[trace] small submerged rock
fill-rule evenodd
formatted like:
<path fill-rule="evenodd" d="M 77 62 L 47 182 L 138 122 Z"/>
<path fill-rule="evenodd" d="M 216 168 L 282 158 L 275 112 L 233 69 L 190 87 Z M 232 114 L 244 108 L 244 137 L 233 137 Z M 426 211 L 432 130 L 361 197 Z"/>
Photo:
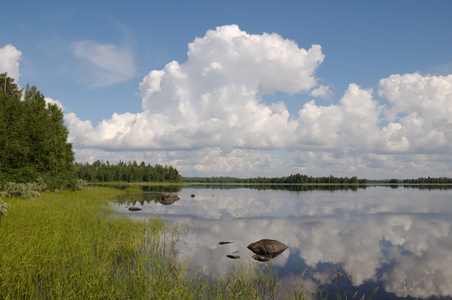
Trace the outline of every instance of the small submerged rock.
<path fill-rule="evenodd" d="M 194 198 L 195 196 L 195 194 L 191 194 L 191 197 Z"/>
<path fill-rule="evenodd" d="M 129 211 L 141 211 L 142 209 L 143 208 L 135 207 L 129 207 Z"/>
<path fill-rule="evenodd" d="M 224 241 L 221 241 L 220 240 L 219 245 L 223 245 L 233 243 L 235 242 Z"/>
<path fill-rule="evenodd" d="M 228 258 L 233 259 L 238 259 L 241 257 L 237 255 L 226 255 Z"/>

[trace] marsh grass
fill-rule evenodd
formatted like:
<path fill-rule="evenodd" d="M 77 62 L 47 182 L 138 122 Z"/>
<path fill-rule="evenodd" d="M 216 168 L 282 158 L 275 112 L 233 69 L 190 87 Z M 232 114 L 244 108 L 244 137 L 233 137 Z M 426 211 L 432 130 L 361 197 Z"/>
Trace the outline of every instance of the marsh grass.
<path fill-rule="evenodd" d="M 213 282 L 206 280 L 201 272 L 194 276 L 188 276 L 187 263 L 177 259 L 176 245 L 179 241 L 178 235 L 185 229 L 177 225 L 169 225 L 159 218 L 152 218 L 145 220 L 135 220 L 112 213 L 112 207 L 108 203 L 117 196 L 118 190 L 107 188 L 90 188 L 80 191 L 64 191 L 60 193 L 43 193 L 40 198 L 32 199 L 8 198 L 8 215 L 0 218 L 0 299 L 178 299 L 257 299 L 267 295 L 276 286 L 273 277 L 259 270 L 245 271 L 243 268 L 231 271 L 224 279 Z"/>
<path fill-rule="evenodd" d="M 108 296 L 120 297 L 141 291 L 143 280 L 138 274 L 145 266 L 141 249 L 145 241 L 145 232 L 156 233 L 164 226 L 160 220 L 151 220 L 137 224 L 123 218 L 111 217 L 110 210 L 106 204 L 106 197 L 117 191 L 96 189 L 78 192 L 64 192 L 60 194 L 44 193 L 40 199 L 11 199 L 8 215 L 0 221 L 0 295 L 2 299 L 34 298 L 39 299 L 66 298 L 84 298 L 89 297 L 100 298 Z"/>

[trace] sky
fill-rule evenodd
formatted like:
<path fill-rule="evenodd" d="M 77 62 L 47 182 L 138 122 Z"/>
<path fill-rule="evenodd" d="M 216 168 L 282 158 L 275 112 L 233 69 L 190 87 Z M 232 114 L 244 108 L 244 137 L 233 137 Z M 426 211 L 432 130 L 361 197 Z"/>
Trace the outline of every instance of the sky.
<path fill-rule="evenodd" d="M 20 86 L 35 85 L 49 101 L 62 107 L 77 162 L 108 161 L 112 163 L 133 161 L 175 166 L 183 176 L 275 177 L 299 173 L 314 176 L 356 177 L 371 179 L 434 177 L 452 177 L 452 40 L 451 1 L 392 1 L 205 1 L 39 1 L 16 1 L 2 3 L 0 14 L 0 72 L 7 72 Z"/>

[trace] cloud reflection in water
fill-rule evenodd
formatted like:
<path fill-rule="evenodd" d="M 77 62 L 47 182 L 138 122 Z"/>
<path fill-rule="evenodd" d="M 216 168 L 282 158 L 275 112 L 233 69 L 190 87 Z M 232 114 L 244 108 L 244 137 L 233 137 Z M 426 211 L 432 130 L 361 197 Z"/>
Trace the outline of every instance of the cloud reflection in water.
<path fill-rule="evenodd" d="M 232 265 L 250 261 L 250 267 L 257 263 L 252 259 L 253 253 L 246 248 L 250 243 L 264 238 L 275 239 L 289 245 L 288 249 L 271 262 L 279 269 L 282 286 L 294 282 L 294 272 L 301 272 L 306 264 L 312 267 L 324 264 L 338 265 L 353 276 L 354 285 L 359 286 L 368 282 L 382 285 L 385 291 L 401 296 L 411 295 L 415 297 L 452 296 L 452 190 L 391 189 L 383 187 L 371 187 L 364 190 L 352 191 L 319 191 L 303 192 L 243 189 L 203 189 L 185 188 L 177 194 L 182 198 L 175 205 L 165 206 L 154 203 L 143 204 L 144 212 L 138 216 L 160 215 L 178 222 L 191 222 L 200 227 L 192 235 L 186 238 L 180 254 L 191 257 L 194 265 L 201 267 L 205 275 L 214 278 L 226 274 Z M 314 289 L 322 277 L 315 272 L 313 278 L 308 280 Z M 225 256 L 234 253 L 239 255 L 241 260 L 230 260 Z M 233 241 L 232 245 L 217 245 L 221 240 Z M 191 199 L 190 194 L 197 194 Z"/>

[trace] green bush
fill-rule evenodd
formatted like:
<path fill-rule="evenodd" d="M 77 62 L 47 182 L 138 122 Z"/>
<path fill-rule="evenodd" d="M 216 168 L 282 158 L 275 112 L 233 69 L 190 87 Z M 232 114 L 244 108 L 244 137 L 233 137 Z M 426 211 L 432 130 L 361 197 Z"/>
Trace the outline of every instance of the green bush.
<path fill-rule="evenodd" d="M 47 185 L 43 181 L 42 179 L 38 179 L 36 182 L 28 183 L 21 183 L 7 182 L 4 187 L 2 193 L 1 191 L 0 196 L 5 197 L 9 197 L 32 198 L 39 198 L 41 192 L 47 189 Z"/>
<path fill-rule="evenodd" d="M 88 187 L 88 183 L 85 181 L 81 179 L 78 179 L 76 182 L 75 188 L 73 189 L 78 190 L 82 190 Z"/>
<path fill-rule="evenodd" d="M 6 216 L 8 207 L 8 204 L 6 203 L 1 199 L 0 200 L 0 217 L 5 216 Z"/>

